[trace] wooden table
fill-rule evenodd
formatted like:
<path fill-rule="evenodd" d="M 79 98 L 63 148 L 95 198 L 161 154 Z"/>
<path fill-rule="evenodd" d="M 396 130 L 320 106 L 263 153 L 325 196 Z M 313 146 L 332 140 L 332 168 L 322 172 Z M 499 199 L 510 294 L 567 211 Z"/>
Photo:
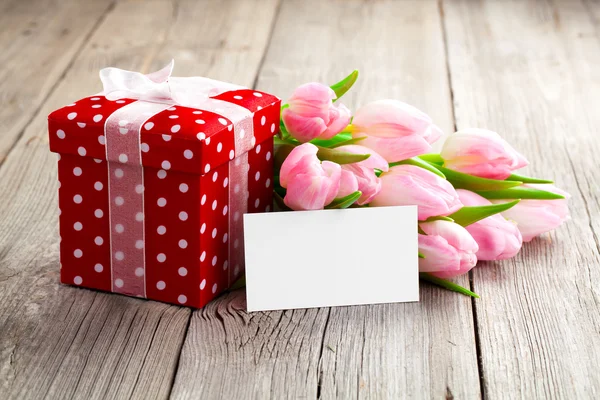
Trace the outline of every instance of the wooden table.
<path fill-rule="evenodd" d="M 134 0 L 4 0 L 0 2 L 0 304 L 0 398 L 198 398 L 202 399 L 361 398 L 384 399 L 416 398 L 597 399 L 600 395 L 600 184 L 600 1 L 547 1 L 387 1 L 258 0 L 254 1 Z M 106 65 L 148 72 L 165 64 L 175 57 L 177 75 L 201 75 L 254 87 L 287 97 L 296 85 L 309 81 L 332 83 L 358 67 L 362 77 L 344 101 L 351 108 L 378 98 L 399 98 L 428 112 L 447 133 L 473 125 L 497 130 L 532 161 L 528 173 L 550 177 L 571 194 L 572 220 L 558 230 L 528 243 L 514 260 L 483 264 L 456 281 L 482 295 L 478 300 L 424 285 L 421 302 L 246 314 L 244 290 L 226 294 L 199 311 L 169 305 L 59 285 L 56 156 L 48 151 L 46 116 L 52 110 L 100 90 L 98 70 Z"/>

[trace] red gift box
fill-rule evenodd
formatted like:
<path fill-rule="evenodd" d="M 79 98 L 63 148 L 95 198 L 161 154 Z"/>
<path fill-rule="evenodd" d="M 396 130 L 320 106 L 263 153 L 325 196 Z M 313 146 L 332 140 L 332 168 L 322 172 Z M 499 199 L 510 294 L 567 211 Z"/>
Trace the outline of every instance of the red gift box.
<path fill-rule="evenodd" d="M 50 150 L 59 153 L 58 172 L 59 182 L 61 282 L 91 288 L 195 307 L 202 307 L 239 278 L 244 270 L 242 213 L 269 211 L 272 201 L 273 137 L 279 130 L 280 99 L 269 94 L 203 78 L 171 78 L 171 64 L 167 69 L 148 75 L 108 68 L 101 72 L 105 89 L 102 94 L 85 98 L 51 113 L 48 118 Z"/>

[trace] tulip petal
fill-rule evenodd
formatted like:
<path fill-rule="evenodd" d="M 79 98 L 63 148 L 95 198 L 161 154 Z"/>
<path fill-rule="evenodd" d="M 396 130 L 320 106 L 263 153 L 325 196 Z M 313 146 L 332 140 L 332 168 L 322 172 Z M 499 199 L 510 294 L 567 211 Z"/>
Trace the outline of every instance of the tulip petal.
<path fill-rule="evenodd" d="M 456 192 L 450 183 L 429 171 L 412 165 L 399 165 L 390 168 L 390 171 L 381 175 L 382 185 L 381 191 L 376 195 L 370 203 L 373 206 L 418 205 L 418 220 L 425 220 L 430 217 L 450 214 L 463 207 Z"/>
<path fill-rule="evenodd" d="M 316 157 L 317 151 L 318 153 L 318 148 L 312 144 L 308 143 L 300 146 L 295 147 L 290 153 L 284 161 L 281 167 L 279 177 L 281 186 L 285 188 L 287 187 L 289 177 L 291 172 L 300 162 L 304 157 L 309 156 L 306 160 L 308 162 L 312 161 L 318 163 L 318 159 Z"/>
<path fill-rule="evenodd" d="M 346 145 L 342 146 L 336 147 L 336 149 L 349 153 L 358 154 L 370 154 L 370 157 L 363 161 L 356 163 L 359 165 L 368 168 L 375 168 L 385 172 L 389 171 L 389 165 L 387 161 L 380 155 L 374 150 L 364 146 L 360 145 Z"/>
<path fill-rule="evenodd" d="M 356 177 L 358 184 L 358 189 L 362 194 L 360 198 L 357 202 L 357 204 L 362 205 L 369 203 L 380 191 L 382 187 L 381 179 L 376 176 L 373 169 L 364 167 L 359 163 L 342 166 L 342 169 L 351 172 Z"/>
<path fill-rule="evenodd" d="M 336 198 L 341 198 L 349 195 L 357 191 L 358 191 L 358 184 L 357 180 L 355 176 L 352 172 L 342 168 L 341 173 L 340 186 Z"/>
<path fill-rule="evenodd" d="M 484 129 L 469 128 L 458 131 L 447 138 L 440 154 L 445 161 L 444 166 L 451 169 L 465 173 L 492 179 L 506 179 L 512 171 L 523 167 L 529 164 L 527 160 L 495 132 Z"/>
<path fill-rule="evenodd" d="M 316 138 L 324 132 L 327 128 L 325 121 L 319 117 L 305 117 L 295 113 L 289 108 L 285 108 L 282 113 L 282 119 L 287 131 L 300 142 L 307 142 Z"/>
<path fill-rule="evenodd" d="M 332 100 L 336 97 L 335 92 L 327 86 L 320 83 L 312 82 L 301 85 L 295 89 L 292 95 L 288 101 L 289 109 L 294 113 L 306 117 L 316 117 L 321 119 L 327 124 L 329 121 L 329 109 L 332 104 Z"/>
<path fill-rule="evenodd" d="M 353 125 L 358 132 L 368 133 L 369 136 L 384 138 L 394 138 L 412 135 L 416 133 L 420 136 L 427 135 L 432 135 L 432 132 L 426 132 L 432 124 L 431 118 L 426 114 L 411 105 L 395 100 L 380 100 L 368 104 L 362 107 L 357 111 L 353 121 Z"/>
<path fill-rule="evenodd" d="M 324 140 L 330 139 L 345 129 L 348 125 L 352 117 L 351 112 L 347 107 L 340 103 L 339 106 L 334 106 L 330 107 L 329 112 L 329 123 L 325 131 L 320 134 L 319 138 Z"/>
<path fill-rule="evenodd" d="M 287 206 L 294 210 L 316 210 L 323 209 L 325 205 L 329 204 L 328 195 L 334 183 L 320 176 L 305 174 L 300 174 L 290 181 L 284 201 Z"/>
<path fill-rule="evenodd" d="M 327 193 L 326 198 L 325 205 L 331 203 L 334 199 L 340 188 L 341 172 L 342 171 L 340 165 L 329 161 L 323 161 L 321 165 L 324 172 L 329 179 L 328 180 L 331 184 Z"/>
<path fill-rule="evenodd" d="M 419 258 L 419 272 L 436 272 L 449 270 L 452 271 L 457 271 L 460 267 L 460 258 L 456 249 L 448 244 L 448 242 L 442 236 L 431 236 L 419 234 L 418 240 L 419 242 L 419 252 L 425 256 L 425 258 Z"/>
<path fill-rule="evenodd" d="M 501 214 L 509 220 L 516 222 L 517 226 L 523 237 L 523 241 L 528 242 L 543 233 L 553 230 L 569 219 L 568 200 L 570 196 L 568 193 L 552 185 L 547 185 L 527 184 L 528 188 L 547 191 L 565 197 L 564 199 L 550 200 L 524 199 L 520 203 Z M 506 200 L 493 200 L 494 203 L 501 203 Z"/>
<path fill-rule="evenodd" d="M 501 260 L 513 257 L 520 251 L 523 242 L 521 233 L 513 222 L 506 220 L 501 214 L 495 214 L 470 224 L 466 228 L 478 245 L 479 249 L 476 254 L 479 260 Z M 455 214 L 459 213 L 466 208 L 487 207 L 493 204 L 488 200 L 471 191 L 458 188 L 457 192 L 462 203 L 466 206 Z M 460 223 L 460 221 L 455 220 L 455 222 Z"/>
<path fill-rule="evenodd" d="M 441 236 L 445 238 L 450 245 L 460 250 L 475 253 L 478 249 L 477 243 L 468 232 L 465 228 L 455 223 L 442 220 L 435 220 L 435 221 L 419 223 L 419 227 L 428 235 Z"/>
<path fill-rule="evenodd" d="M 368 136 L 360 142 L 360 145 L 374 150 L 386 160 L 390 163 L 396 162 L 411 158 L 431 151 L 431 145 L 423 138 L 417 135 L 409 135 L 404 137 L 392 138 L 383 138 Z M 359 133 L 353 133 L 353 137 L 364 137 L 364 135 Z"/>

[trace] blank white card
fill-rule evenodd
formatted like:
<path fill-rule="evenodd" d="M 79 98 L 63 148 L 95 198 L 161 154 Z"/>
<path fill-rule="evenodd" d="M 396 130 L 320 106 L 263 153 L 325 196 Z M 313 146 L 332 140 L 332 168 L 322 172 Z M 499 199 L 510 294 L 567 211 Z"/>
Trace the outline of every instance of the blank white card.
<path fill-rule="evenodd" d="M 417 214 L 417 206 L 358 208 L 338 210 L 244 214 L 244 223 L 247 303 L 248 311 L 272 310 L 415 301 L 419 301 Z"/>

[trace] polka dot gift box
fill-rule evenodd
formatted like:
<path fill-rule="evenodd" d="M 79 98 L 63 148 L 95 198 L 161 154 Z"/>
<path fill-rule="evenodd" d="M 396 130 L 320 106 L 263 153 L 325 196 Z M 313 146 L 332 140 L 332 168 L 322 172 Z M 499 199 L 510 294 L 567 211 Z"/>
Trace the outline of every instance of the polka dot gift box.
<path fill-rule="evenodd" d="M 269 211 L 272 200 L 273 137 L 279 129 L 280 100 L 274 96 L 235 85 L 199 77 L 171 78 L 172 64 L 149 75 L 112 68 L 105 68 L 99 73 L 105 90 L 100 94 L 85 98 L 51 113 L 48 118 L 50 150 L 60 154 L 58 163 L 61 251 L 61 279 L 63 283 L 195 307 L 202 307 L 239 278 L 244 270 L 242 214 Z"/>

